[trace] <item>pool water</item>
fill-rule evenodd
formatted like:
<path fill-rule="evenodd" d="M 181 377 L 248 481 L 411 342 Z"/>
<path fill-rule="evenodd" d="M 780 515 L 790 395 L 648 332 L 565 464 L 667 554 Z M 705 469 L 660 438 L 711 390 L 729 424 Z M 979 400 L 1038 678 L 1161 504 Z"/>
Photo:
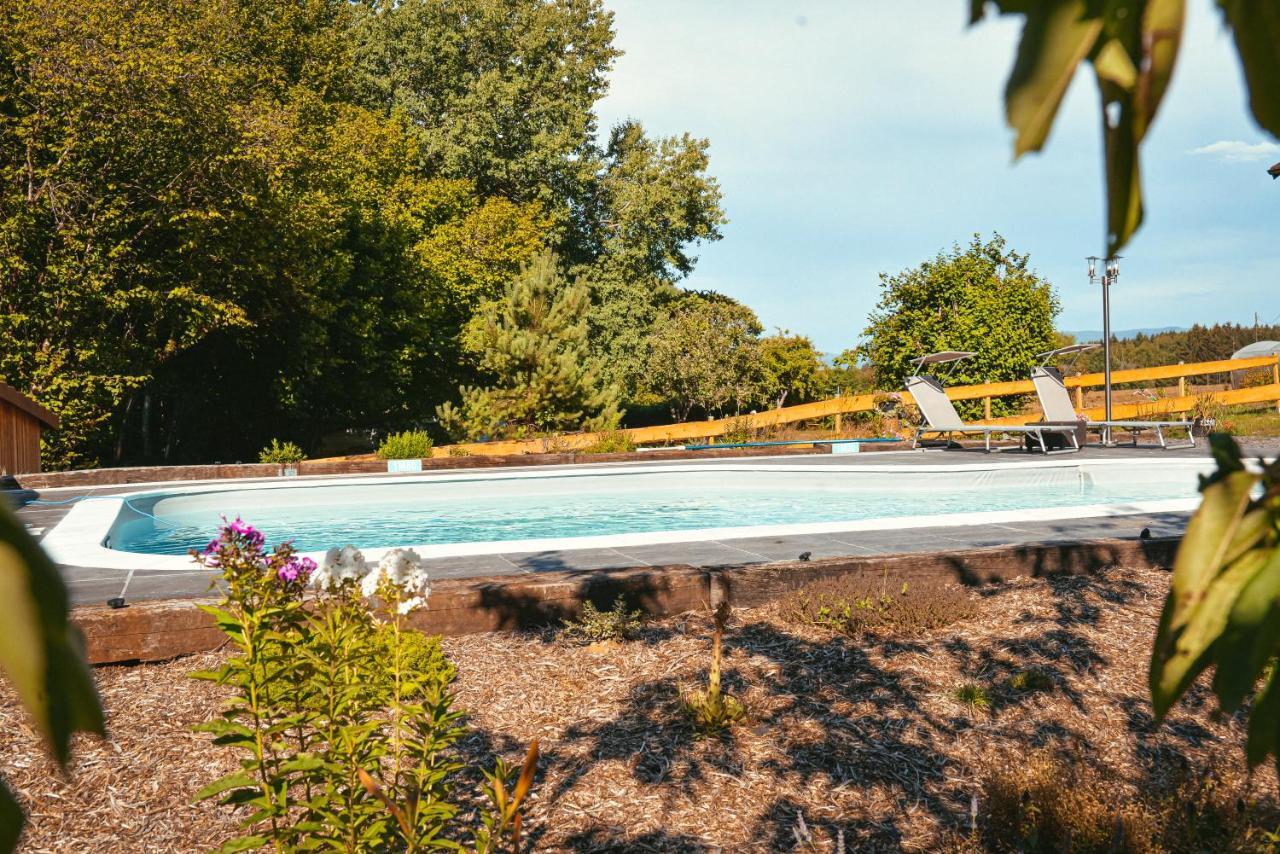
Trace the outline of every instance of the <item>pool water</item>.
<path fill-rule="evenodd" d="M 442 479 L 362 485 L 313 485 L 145 495 L 131 498 L 112 527 L 108 544 L 112 549 L 174 556 L 206 545 L 223 518 L 241 517 L 264 532 L 271 543 L 291 539 L 301 551 L 319 551 L 349 543 L 364 548 L 506 541 L 820 522 L 840 522 L 893 517 L 1106 504 L 1113 505 L 1196 496 L 1196 475 L 1183 466 L 1161 472 L 1068 466 L 1040 469 L 1016 466 L 1021 471 L 987 471 L 962 473 L 741 470 L 718 469 L 552 477 Z"/>

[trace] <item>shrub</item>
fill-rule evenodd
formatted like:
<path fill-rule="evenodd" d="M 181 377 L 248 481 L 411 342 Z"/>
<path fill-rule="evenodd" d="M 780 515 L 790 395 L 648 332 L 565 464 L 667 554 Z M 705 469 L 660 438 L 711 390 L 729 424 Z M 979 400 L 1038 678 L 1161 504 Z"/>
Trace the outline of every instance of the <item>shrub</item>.
<path fill-rule="evenodd" d="M 759 430 L 754 425 L 751 418 L 745 415 L 739 415 L 729 420 L 725 426 L 725 430 L 718 439 L 717 444 L 740 444 L 755 441 L 759 435 Z"/>
<path fill-rule="evenodd" d="M 623 453 L 635 451 L 637 446 L 631 438 L 629 433 L 619 430 L 606 431 L 598 434 L 596 441 L 581 450 L 582 453 L 590 454 L 611 453 Z"/>
<path fill-rule="evenodd" d="M 712 639 L 712 654 L 707 689 L 687 691 L 682 698 L 682 707 L 696 729 L 705 734 L 716 733 L 731 726 L 746 715 L 745 707 L 736 699 L 722 691 L 721 684 L 722 650 L 722 637 L 729 610 L 727 602 L 722 602 L 714 613 L 714 627 Z"/>
<path fill-rule="evenodd" d="M 449 447 L 448 454 L 451 457 L 466 457 L 471 455 L 467 448 L 460 445 L 454 445 Z"/>
<path fill-rule="evenodd" d="M 377 457 L 384 459 L 420 459 L 430 457 L 433 441 L 425 431 L 402 431 L 404 432 L 390 434 L 383 441 L 377 451 Z"/>
<path fill-rule="evenodd" d="M 430 589 L 414 552 L 394 549 L 374 568 L 352 547 L 331 550 L 321 566 L 297 556 L 287 542 L 268 552 L 261 533 L 237 519 L 195 557 L 206 567 L 220 569 L 225 583 L 225 598 L 218 606 L 204 606 L 237 651 L 215 671 L 191 674 L 231 688 L 232 699 L 216 719 L 196 728 L 241 751 L 240 769 L 204 787 L 195 797 L 249 809 L 244 835 L 227 841 L 222 851 L 271 846 L 278 850 L 415 850 L 444 846 L 470 831 L 479 850 L 489 851 L 518 835 L 521 796 L 480 810 L 478 825 L 460 826 L 452 792 L 462 767 L 450 749 L 465 731 L 448 689 L 455 675 L 436 638 L 427 638 L 406 626 L 407 614 L 424 605 Z"/>
<path fill-rule="evenodd" d="M 967 590 L 955 585 L 933 584 L 913 586 L 903 583 L 896 594 L 886 593 L 883 582 L 877 590 L 864 579 L 838 577 L 811 584 L 782 604 L 782 615 L 796 623 L 820 626 L 854 637 L 869 633 L 909 636 L 940 628 L 969 617 L 974 613 L 973 599 Z"/>
<path fill-rule="evenodd" d="M 306 455 L 299 446 L 291 442 L 280 443 L 279 440 L 273 438 L 270 445 L 262 449 L 259 455 L 259 463 L 270 464 L 293 465 L 306 459 Z"/>
<path fill-rule="evenodd" d="M 610 611 L 601 611 L 589 600 L 584 602 L 576 620 L 564 620 L 562 634 L 566 639 L 586 643 L 605 641 L 623 641 L 635 637 L 643 626 L 645 614 L 642 610 L 628 611 L 623 597 L 619 595 Z"/>

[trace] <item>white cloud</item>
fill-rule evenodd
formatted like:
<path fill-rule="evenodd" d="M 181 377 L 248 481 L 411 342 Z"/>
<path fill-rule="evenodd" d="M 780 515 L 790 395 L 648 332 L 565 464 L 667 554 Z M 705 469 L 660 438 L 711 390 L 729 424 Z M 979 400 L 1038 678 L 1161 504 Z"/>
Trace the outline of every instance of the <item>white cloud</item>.
<path fill-rule="evenodd" d="M 1226 162 L 1235 163 L 1257 162 L 1280 157 L 1280 146 L 1274 143 L 1266 142 L 1251 144 L 1236 140 L 1220 141 L 1194 149 L 1189 153 L 1197 155 L 1213 155 Z"/>

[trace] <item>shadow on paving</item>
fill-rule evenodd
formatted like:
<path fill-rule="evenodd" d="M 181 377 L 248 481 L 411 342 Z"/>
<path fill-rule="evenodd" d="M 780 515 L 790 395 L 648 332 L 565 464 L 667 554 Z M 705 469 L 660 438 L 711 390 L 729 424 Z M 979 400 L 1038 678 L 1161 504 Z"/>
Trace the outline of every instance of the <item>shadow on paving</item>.
<path fill-rule="evenodd" d="M 968 826 L 973 785 L 954 782 L 989 769 L 968 769 L 947 750 L 963 735 L 992 722 L 962 714 L 940 716 L 921 701 L 940 687 L 907 670 L 895 671 L 877 663 L 914 650 L 950 657 L 964 676 L 993 683 L 1033 666 L 1050 676 L 1055 691 L 1083 716 L 1089 714 L 1088 699 L 1068 685 L 1069 679 L 1088 678 L 1110 662 L 1086 633 L 1102 616 L 1098 602 L 1122 608 L 1151 607 L 1147 589 L 1129 579 L 1061 575 L 1048 579 L 1053 614 L 1014 613 L 1009 627 L 975 644 L 945 632 L 913 642 L 836 636 L 811 641 L 762 620 L 731 628 L 725 638 L 726 649 L 764 658 L 775 666 L 753 668 L 752 692 L 768 695 L 745 722 L 718 737 L 699 740 L 680 715 L 678 677 L 673 675 L 633 685 L 619 715 L 607 721 L 582 721 L 566 730 L 560 741 L 565 750 L 547 756 L 543 769 L 559 764 L 556 785 L 541 792 L 544 805 L 552 806 L 574 787 L 593 785 L 592 774 L 599 763 L 619 762 L 638 784 L 660 790 L 662 803 L 681 804 L 692 798 L 734 797 L 723 777 L 743 777 L 747 755 L 743 742 L 752 733 L 773 737 L 778 748 L 749 770 L 826 789 L 859 790 L 892 798 L 889 810 L 830 818 L 806 814 L 807 823 L 829 837 L 843 830 L 848 850 L 897 850 L 906 842 L 903 821 L 908 811 L 923 811 L 945 827 L 961 832 Z M 1218 738 L 1198 724 L 1167 722 L 1156 732 L 1146 694 L 1109 697 L 1125 714 L 1113 717 L 1120 739 L 1137 741 L 1133 782 L 1152 785 L 1191 764 L 1184 751 Z M 713 851 L 693 826 L 632 833 L 609 824 L 576 834 L 562 844 L 572 851 Z M 1026 729 L 979 736 L 1007 741 L 1019 752 L 1041 747 L 1059 749 L 1102 769 L 1103 745 L 1093 743 L 1088 732 L 1048 721 Z M 750 835 L 762 850 L 785 851 L 797 848 L 793 829 L 802 805 L 782 796 L 764 809 Z M 729 660 L 724 677 L 726 690 L 742 697 L 748 684 L 742 667 Z M 979 590 L 988 603 L 1012 592 L 1012 587 Z M 1007 707 L 1026 700 L 1011 694 L 999 698 Z M 1191 696 L 1192 704 L 1207 702 L 1204 690 Z M 690 682 L 706 679 L 703 669 Z"/>

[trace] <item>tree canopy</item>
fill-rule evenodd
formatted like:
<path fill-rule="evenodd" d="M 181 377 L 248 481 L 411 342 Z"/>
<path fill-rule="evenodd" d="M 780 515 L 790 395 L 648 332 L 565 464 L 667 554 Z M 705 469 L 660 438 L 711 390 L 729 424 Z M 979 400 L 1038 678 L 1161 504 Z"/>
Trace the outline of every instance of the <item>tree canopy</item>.
<path fill-rule="evenodd" d="M 932 260 L 895 275 L 881 274 L 881 299 L 869 318 L 862 350 L 875 371 L 878 388 L 897 389 L 914 370 L 912 360 L 928 353 L 947 350 L 972 351 L 976 356 L 958 364 L 950 380 L 958 384 L 1026 379 L 1036 355 L 1053 348 L 1053 321 L 1060 307 L 1052 286 L 1031 270 L 1029 258 L 1008 248 L 1000 234 L 985 240 L 976 234 L 967 247 L 956 246 Z M 997 399 L 996 408 L 1007 403 Z"/>
<path fill-rule="evenodd" d="M 632 121 L 599 138 L 595 108 L 615 56 L 611 15 L 599 0 L 428 0 L 345 2 L 341 0 L 148 0 L 124 5 L 88 0 L 0 5 L 0 336 L 0 376 L 60 414 L 63 427 L 46 435 L 45 463 L 55 468 L 109 463 L 248 459 L 273 436 L 312 446 L 334 429 L 427 426 L 436 407 L 482 379 L 480 366 L 464 352 L 463 333 L 479 310 L 504 294 L 522 266 L 546 248 L 558 252 L 569 276 L 585 284 L 592 356 L 609 358 L 610 376 L 634 394 L 647 331 L 694 263 L 693 245 L 718 238 L 724 216 L 702 139 L 649 137 Z"/>

